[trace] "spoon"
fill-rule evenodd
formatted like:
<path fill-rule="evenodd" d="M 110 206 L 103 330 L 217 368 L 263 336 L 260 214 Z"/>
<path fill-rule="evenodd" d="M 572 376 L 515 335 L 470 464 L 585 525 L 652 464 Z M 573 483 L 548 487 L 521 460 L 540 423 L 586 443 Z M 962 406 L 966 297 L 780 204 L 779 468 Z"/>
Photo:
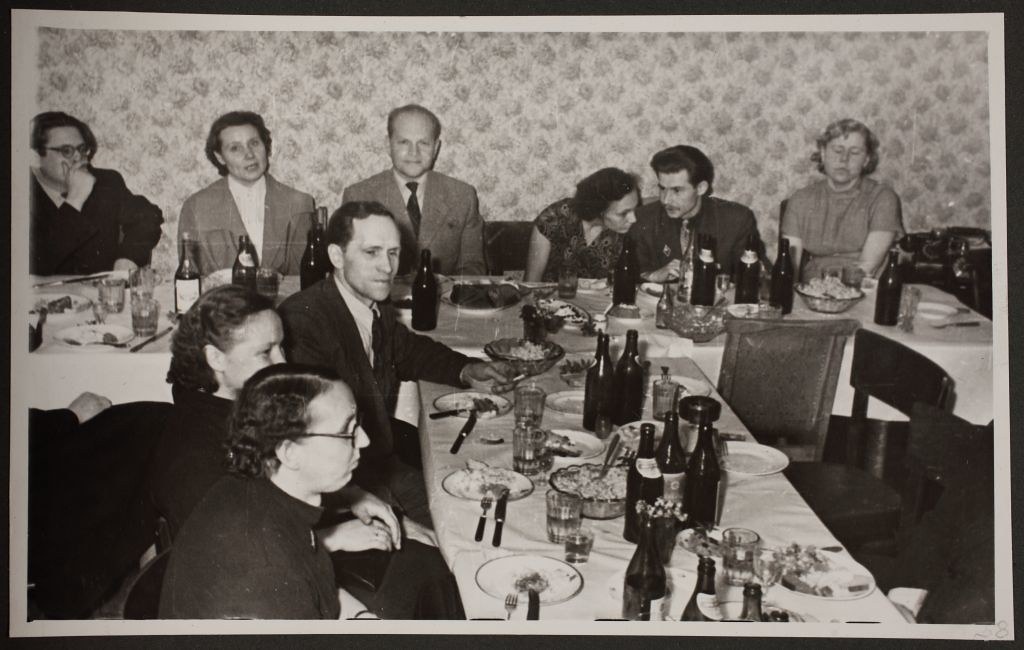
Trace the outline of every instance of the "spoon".
<path fill-rule="evenodd" d="M 607 474 L 612 458 L 615 457 L 617 451 L 620 443 L 620 437 L 617 432 L 610 440 L 602 468 L 598 478 L 602 478 Z"/>

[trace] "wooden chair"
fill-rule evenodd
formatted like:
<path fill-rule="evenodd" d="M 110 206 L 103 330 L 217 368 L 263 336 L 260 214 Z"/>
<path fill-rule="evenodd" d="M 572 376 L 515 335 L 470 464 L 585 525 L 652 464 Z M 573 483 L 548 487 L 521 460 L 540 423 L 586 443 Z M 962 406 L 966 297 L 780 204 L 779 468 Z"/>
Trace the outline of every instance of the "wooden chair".
<path fill-rule="evenodd" d="M 170 557 L 170 549 L 166 549 L 153 558 L 139 573 L 130 587 L 124 605 L 122 618 L 130 620 L 150 620 L 159 618 L 159 604 L 163 580 Z"/>
<path fill-rule="evenodd" d="M 792 460 L 821 461 L 846 341 L 860 326 L 857 320 L 781 320 L 729 319 L 726 324 L 727 335 L 718 384 L 720 394 L 759 441 L 781 448 Z"/>

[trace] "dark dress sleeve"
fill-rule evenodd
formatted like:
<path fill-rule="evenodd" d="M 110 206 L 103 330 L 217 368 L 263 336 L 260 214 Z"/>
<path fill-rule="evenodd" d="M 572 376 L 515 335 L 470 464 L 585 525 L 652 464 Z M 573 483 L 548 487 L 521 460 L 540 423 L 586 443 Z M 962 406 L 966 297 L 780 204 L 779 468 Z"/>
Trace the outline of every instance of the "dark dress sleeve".
<path fill-rule="evenodd" d="M 428 337 L 410 332 L 402 323 L 395 321 L 393 336 L 393 351 L 395 366 L 400 380 L 424 380 L 454 386 L 461 386 L 460 375 L 462 370 L 472 359 Z"/>
<path fill-rule="evenodd" d="M 116 257 L 130 259 L 141 267 L 150 264 L 152 250 L 161 237 L 162 211 L 143 196 L 131 193 L 119 173 L 111 170 L 96 170 L 110 176 L 109 184 L 114 195 L 117 208 L 117 219 L 121 232 L 121 237 Z"/>

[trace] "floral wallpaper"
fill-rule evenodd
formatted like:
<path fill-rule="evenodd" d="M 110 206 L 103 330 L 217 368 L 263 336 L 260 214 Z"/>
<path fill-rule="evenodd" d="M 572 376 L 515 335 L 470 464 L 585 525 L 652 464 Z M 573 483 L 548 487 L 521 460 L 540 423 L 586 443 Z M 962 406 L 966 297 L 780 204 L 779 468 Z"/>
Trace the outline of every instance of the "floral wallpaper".
<path fill-rule="evenodd" d="M 847 116 L 864 120 L 882 140 L 881 163 L 874 177 L 891 184 L 902 197 L 905 225 L 911 231 L 956 224 L 990 228 L 989 119 L 986 34 L 980 32 L 892 33 L 586 33 L 109 31 L 42 28 L 39 33 L 37 110 L 65 110 L 90 123 L 101 144 L 94 164 L 122 171 L 130 187 L 162 207 L 166 221 L 154 264 L 165 270 L 177 265 L 173 243 L 180 206 L 187 196 L 219 177 L 202 152 L 210 122 L 229 109 L 260 111 L 274 135 L 271 173 L 334 210 L 345 186 L 388 167 L 385 116 L 392 107 L 413 101 L 435 110 L 443 122 L 442 149 L 435 169 L 476 185 L 486 220 L 532 220 L 548 203 L 571 194 L 577 180 L 603 166 L 618 166 L 642 176 L 645 195 L 656 194 L 656 179 L 647 164 L 654 151 L 682 142 L 701 147 L 716 164 L 715 194 L 751 206 L 773 256 L 780 200 L 820 176 L 809 159 L 815 135 L 829 122 Z"/>

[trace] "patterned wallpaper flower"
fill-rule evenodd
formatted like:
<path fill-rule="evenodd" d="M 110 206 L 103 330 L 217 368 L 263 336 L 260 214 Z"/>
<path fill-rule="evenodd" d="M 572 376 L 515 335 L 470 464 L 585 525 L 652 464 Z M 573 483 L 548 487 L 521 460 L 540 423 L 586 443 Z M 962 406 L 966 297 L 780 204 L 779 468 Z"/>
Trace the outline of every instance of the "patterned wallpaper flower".
<path fill-rule="evenodd" d="M 577 180 L 601 167 L 615 165 L 642 175 L 646 195 L 656 193 L 656 180 L 647 163 L 655 150 L 682 142 L 703 148 L 716 165 L 715 194 L 751 206 L 773 256 L 780 200 L 820 176 L 809 159 L 816 133 L 835 118 L 854 117 L 866 122 L 882 140 L 881 163 L 874 177 L 891 184 L 901 196 L 908 231 L 957 224 L 990 227 L 989 119 L 986 34 L 982 33 L 482 33 L 119 31 L 41 28 L 37 110 L 65 110 L 90 123 L 101 144 L 94 164 L 121 170 L 130 187 L 162 207 L 167 223 L 154 263 L 164 270 L 177 265 L 173 241 L 184 198 L 218 178 L 202 151 L 207 128 L 221 112 L 246 108 L 262 113 L 275 138 L 270 170 L 277 178 L 312 194 L 319 203 L 335 209 L 346 186 L 387 167 L 385 116 L 393 106 L 420 102 L 438 113 L 444 125 L 438 170 L 476 185 L 486 220 L 531 220 L 549 203 L 571 193 Z"/>

